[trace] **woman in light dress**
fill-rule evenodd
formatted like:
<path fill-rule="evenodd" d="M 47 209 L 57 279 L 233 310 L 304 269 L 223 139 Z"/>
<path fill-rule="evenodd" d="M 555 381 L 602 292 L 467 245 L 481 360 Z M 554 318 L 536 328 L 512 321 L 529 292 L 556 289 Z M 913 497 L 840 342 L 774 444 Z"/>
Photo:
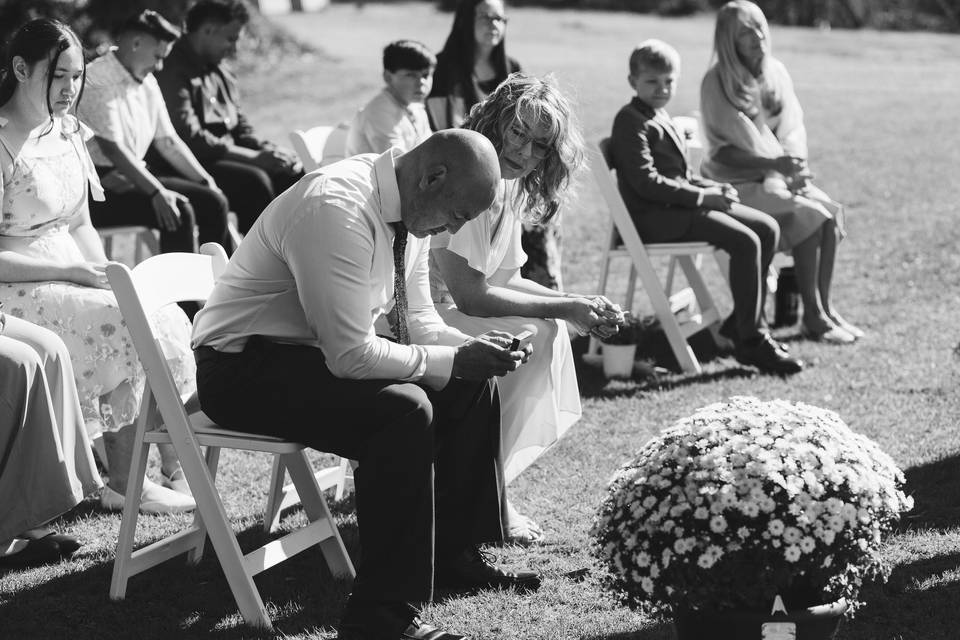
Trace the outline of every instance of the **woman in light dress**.
<path fill-rule="evenodd" d="M 583 335 L 592 331 L 604 334 L 615 333 L 620 309 L 601 296 L 567 295 L 523 278 L 519 273 L 527 258 L 521 247 L 522 221 L 546 221 L 557 213 L 573 172 L 582 161 L 582 144 L 569 103 L 551 81 L 514 73 L 473 109 L 463 126 L 487 135 L 498 151 L 502 176 L 501 189 L 491 208 L 462 227 L 455 235 L 442 234 L 434 237 L 431 247 L 431 284 L 438 311 L 447 323 L 473 336 L 494 328 L 516 334 L 530 324 L 536 328 L 531 360 L 518 370 L 499 379 L 502 426 L 502 461 L 506 483 L 510 482 L 580 419 L 581 405 L 566 322 Z M 542 530 L 532 520 L 519 514 L 507 501 L 508 539 L 525 544 L 542 539 Z"/>
<path fill-rule="evenodd" d="M 760 8 L 752 2 L 737 0 L 724 5 L 718 12 L 714 40 L 714 62 L 705 75 L 701 87 L 701 108 L 708 149 L 701 171 L 704 176 L 734 185 L 743 204 L 763 211 L 776 219 L 781 229 L 780 251 L 792 251 L 803 308 L 801 333 L 809 338 L 834 343 L 849 343 L 863 336 L 863 331 L 845 320 L 836 310 L 830 295 L 838 244 L 844 235 L 843 208 L 812 183 L 808 163 L 807 137 L 802 110 L 786 67 L 771 55 L 769 26 Z"/>
<path fill-rule="evenodd" d="M 69 557 L 81 544 L 74 536 L 54 531 L 45 524 L 80 503 L 85 496 L 101 487 L 101 481 L 94 462 L 82 417 L 69 354 L 65 345 L 53 332 L 14 317 L 7 317 L 0 309 L 0 567 L 23 567 Z"/>
<path fill-rule="evenodd" d="M 87 197 L 104 198 L 85 144 L 92 132 L 69 113 L 81 96 L 85 66 L 80 42 L 68 27 L 54 20 L 42 18 L 25 23 L 11 39 L 0 85 L 0 268 L 0 296 L 8 315 L 29 321 L 60 335 L 69 350 L 88 436 L 93 439 L 103 434 L 110 480 L 100 499 L 106 508 L 122 508 L 131 456 L 134 422 L 144 386 L 144 374 L 105 275 L 106 258 L 98 234 L 90 223 Z M 154 316 L 157 334 L 182 394 L 195 391 L 194 361 L 189 346 L 190 324 L 182 310 L 171 305 Z M 191 496 L 145 481 L 141 509 L 150 512 L 185 511 L 195 506 Z M 180 467 L 175 458 L 162 449 L 164 473 L 172 484 Z"/>

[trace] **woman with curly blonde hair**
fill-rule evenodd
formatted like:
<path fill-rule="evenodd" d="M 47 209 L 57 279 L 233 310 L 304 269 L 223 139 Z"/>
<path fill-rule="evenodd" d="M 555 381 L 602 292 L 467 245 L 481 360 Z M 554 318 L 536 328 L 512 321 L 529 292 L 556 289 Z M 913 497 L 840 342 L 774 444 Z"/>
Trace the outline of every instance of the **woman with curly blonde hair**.
<path fill-rule="evenodd" d="M 583 160 L 582 142 L 570 104 L 551 80 L 514 73 L 472 109 L 464 125 L 489 137 L 498 153 L 503 183 L 491 208 L 462 227 L 455 235 L 436 235 L 431 246 L 431 284 L 438 311 L 447 323 L 473 336 L 493 328 L 515 334 L 532 324 L 536 329 L 531 360 L 523 367 L 500 380 L 502 437 L 501 449 L 505 483 L 509 483 L 562 435 L 582 415 L 566 321 L 580 333 L 615 333 L 620 309 L 601 296 L 585 296 L 561 293 L 522 277 L 519 270 L 526 260 L 520 241 L 523 221 L 545 222 L 558 213 L 573 173 Z M 508 540 L 525 544 L 542 540 L 542 531 L 531 519 L 521 515 L 507 502 Z"/>

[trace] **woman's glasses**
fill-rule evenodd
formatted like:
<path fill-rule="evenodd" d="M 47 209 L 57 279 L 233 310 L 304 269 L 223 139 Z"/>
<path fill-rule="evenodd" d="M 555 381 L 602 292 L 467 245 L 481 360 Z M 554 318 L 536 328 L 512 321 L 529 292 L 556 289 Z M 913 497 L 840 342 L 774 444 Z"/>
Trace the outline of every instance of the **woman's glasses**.
<path fill-rule="evenodd" d="M 508 21 L 508 18 L 500 14 L 486 13 L 480 13 L 475 16 L 475 22 L 481 24 L 495 24 L 506 25 Z"/>
<path fill-rule="evenodd" d="M 543 141 L 534 139 L 525 128 L 518 124 L 510 124 L 504 133 L 504 142 L 508 144 L 519 148 L 531 143 L 531 155 L 536 158 L 542 159 L 549 155 L 553 149 L 551 144 Z"/>

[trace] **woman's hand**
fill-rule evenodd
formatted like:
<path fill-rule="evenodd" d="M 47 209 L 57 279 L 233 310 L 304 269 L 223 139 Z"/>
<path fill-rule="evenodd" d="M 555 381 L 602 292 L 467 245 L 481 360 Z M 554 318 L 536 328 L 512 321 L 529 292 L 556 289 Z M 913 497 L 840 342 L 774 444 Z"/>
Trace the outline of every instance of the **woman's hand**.
<path fill-rule="evenodd" d="M 181 201 L 188 204 L 189 200 L 185 196 L 172 190 L 166 189 L 158 189 L 152 196 L 150 201 L 156 216 L 159 228 L 166 231 L 173 231 L 180 227 L 180 215 L 179 204 Z"/>
<path fill-rule="evenodd" d="M 787 178 L 790 179 L 802 173 L 806 167 L 806 162 L 803 158 L 787 155 L 783 155 L 773 160 L 771 168 L 780 173 Z"/>
<path fill-rule="evenodd" d="M 569 299 L 567 305 L 567 312 L 564 317 L 566 321 L 570 322 L 580 335 L 585 335 L 598 330 L 602 327 L 616 327 L 622 315 L 619 306 L 612 303 L 605 296 L 595 295 L 597 296 L 584 297 L 576 296 Z"/>
<path fill-rule="evenodd" d="M 103 289 L 110 289 L 105 270 L 105 263 L 80 262 L 69 266 L 66 270 L 66 280 L 87 287 Z"/>

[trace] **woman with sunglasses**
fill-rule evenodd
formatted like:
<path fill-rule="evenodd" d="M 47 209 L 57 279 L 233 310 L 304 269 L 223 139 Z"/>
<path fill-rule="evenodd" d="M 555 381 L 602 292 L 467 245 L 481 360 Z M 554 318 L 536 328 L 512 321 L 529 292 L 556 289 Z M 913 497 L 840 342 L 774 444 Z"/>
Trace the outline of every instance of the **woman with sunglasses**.
<path fill-rule="evenodd" d="M 464 126 L 486 135 L 498 151 L 502 179 L 500 191 L 491 208 L 465 225 L 454 235 L 440 234 L 431 243 L 431 284 L 436 307 L 446 323 L 474 336 L 495 328 L 515 335 L 531 324 L 537 329 L 529 362 L 517 371 L 499 379 L 501 407 L 501 455 L 505 480 L 508 484 L 578 420 L 582 411 L 566 322 L 582 334 L 608 335 L 616 332 L 620 309 L 601 296 L 566 295 L 520 276 L 520 267 L 527 261 L 520 242 L 522 220 L 545 222 L 557 213 L 573 172 L 582 163 L 582 144 L 569 103 L 551 81 L 514 73 L 472 110 Z M 526 544 L 542 540 L 542 530 L 530 519 L 520 514 L 507 502 L 508 540 Z"/>

